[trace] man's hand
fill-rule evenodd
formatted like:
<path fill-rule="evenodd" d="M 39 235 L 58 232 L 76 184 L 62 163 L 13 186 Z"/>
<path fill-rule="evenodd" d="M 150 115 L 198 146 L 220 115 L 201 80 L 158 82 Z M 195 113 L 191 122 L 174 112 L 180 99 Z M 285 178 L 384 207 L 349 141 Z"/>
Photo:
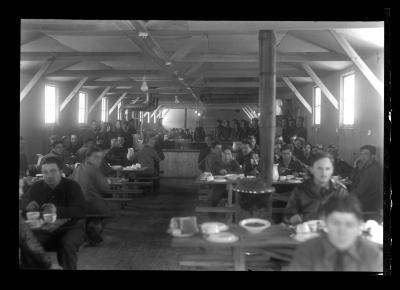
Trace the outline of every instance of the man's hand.
<path fill-rule="evenodd" d="M 39 211 L 40 207 L 38 203 L 36 201 L 32 201 L 26 206 L 25 210 L 26 208 L 26 211 Z"/>
<path fill-rule="evenodd" d="M 46 203 L 42 205 L 42 209 L 43 213 L 56 213 L 57 211 L 57 209 L 55 205 L 51 203 Z"/>
<path fill-rule="evenodd" d="M 295 225 L 302 223 L 302 221 L 303 221 L 301 216 L 298 214 L 293 215 L 289 220 L 289 223 Z"/>

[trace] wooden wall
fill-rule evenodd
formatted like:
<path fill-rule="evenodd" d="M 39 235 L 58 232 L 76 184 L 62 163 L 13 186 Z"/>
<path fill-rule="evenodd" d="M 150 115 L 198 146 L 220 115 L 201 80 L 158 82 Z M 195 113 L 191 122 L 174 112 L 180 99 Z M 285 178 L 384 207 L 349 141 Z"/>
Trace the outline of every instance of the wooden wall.
<path fill-rule="evenodd" d="M 339 127 L 339 111 L 335 109 L 326 97 L 322 94 L 322 101 L 321 124 L 320 128 L 313 127 L 313 118 L 292 93 L 287 93 L 293 97 L 296 107 L 300 109 L 300 114 L 307 118 L 307 126 L 311 142 L 325 145 L 334 144 L 338 146 L 342 157 L 347 161 L 352 163 L 358 155 L 360 146 L 368 144 L 376 146 L 378 150 L 378 160 L 383 163 L 384 122 L 384 99 L 379 95 L 360 71 L 356 67 L 352 66 L 342 71 L 331 74 L 321 79 L 340 104 L 341 84 L 340 86 L 341 75 L 353 71 L 355 72 L 355 123 L 353 129 L 344 129 Z M 383 83 L 384 78 L 384 58 L 383 53 L 381 53 L 365 61 L 368 66 Z M 302 95 L 312 107 L 313 101 L 313 89 L 314 85 L 310 84 L 302 87 L 296 87 Z"/>

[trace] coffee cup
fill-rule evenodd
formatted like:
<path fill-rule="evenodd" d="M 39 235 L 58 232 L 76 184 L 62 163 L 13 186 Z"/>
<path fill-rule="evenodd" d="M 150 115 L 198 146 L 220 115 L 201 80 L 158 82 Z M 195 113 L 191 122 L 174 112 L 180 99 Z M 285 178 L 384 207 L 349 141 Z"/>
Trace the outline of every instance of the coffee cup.
<path fill-rule="evenodd" d="M 27 212 L 26 215 L 28 220 L 36 220 L 40 218 L 40 212 L 36 212 L 32 211 L 34 212 Z"/>
<path fill-rule="evenodd" d="M 43 218 L 45 222 L 54 223 L 56 221 L 57 217 L 56 213 L 46 213 L 48 214 L 43 214 Z"/>
<path fill-rule="evenodd" d="M 201 225 L 201 229 L 204 234 L 213 234 L 218 233 L 220 232 L 218 224 L 214 223 L 204 223 Z"/>

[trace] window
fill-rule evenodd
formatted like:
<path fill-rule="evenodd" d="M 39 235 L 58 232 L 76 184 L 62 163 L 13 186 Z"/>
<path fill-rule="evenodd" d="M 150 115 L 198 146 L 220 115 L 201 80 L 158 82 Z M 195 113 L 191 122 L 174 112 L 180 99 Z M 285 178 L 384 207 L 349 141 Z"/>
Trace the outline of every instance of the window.
<path fill-rule="evenodd" d="M 105 97 L 103 97 L 101 101 L 101 121 L 103 122 L 107 122 L 108 120 L 108 99 Z"/>
<path fill-rule="evenodd" d="M 125 120 L 128 121 L 128 109 L 125 109 Z"/>
<path fill-rule="evenodd" d="M 84 124 L 86 123 L 87 109 L 87 94 L 83 92 L 79 92 L 79 96 L 78 115 L 78 123 L 80 124 Z"/>
<path fill-rule="evenodd" d="M 355 77 L 354 73 L 351 73 L 346 75 L 342 76 L 342 94 L 341 115 L 342 125 L 347 127 L 351 127 L 354 125 L 355 97 Z"/>
<path fill-rule="evenodd" d="M 56 122 L 56 87 L 53 85 L 45 85 L 45 124 L 55 124 Z"/>
<path fill-rule="evenodd" d="M 321 89 L 318 87 L 314 87 L 314 124 L 318 126 L 321 124 Z"/>
<path fill-rule="evenodd" d="M 117 119 L 120 120 L 121 120 L 121 103 L 123 102 L 119 102 L 117 108 Z"/>

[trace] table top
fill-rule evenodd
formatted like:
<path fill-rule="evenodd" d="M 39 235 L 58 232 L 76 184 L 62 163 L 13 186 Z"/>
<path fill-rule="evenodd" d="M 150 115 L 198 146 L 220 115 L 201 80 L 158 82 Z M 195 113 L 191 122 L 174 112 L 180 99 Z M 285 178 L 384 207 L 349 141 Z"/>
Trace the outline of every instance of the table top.
<path fill-rule="evenodd" d="M 245 229 L 237 225 L 230 224 L 227 232 L 233 233 L 239 237 L 238 241 L 231 243 L 214 243 L 206 240 L 200 232 L 191 237 L 182 238 L 172 237 L 171 247 L 185 247 L 189 248 L 206 247 L 245 247 L 243 248 L 254 247 L 288 249 L 293 249 L 301 242 L 299 242 L 291 237 L 292 231 L 287 227 L 281 224 L 277 225 L 272 225 L 261 233 L 255 234 L 250 233 Z"/>
<path fill-rule="evenodd" d="M 117 171 L 135 172 L 140 172 L 144 171 L 148 169 L 148 167 L 144 166 L 146 167 L 134 168 L 130 168 L 124 167 L 116 169 L 112 168 L 112 170 Z"/>
<path fill-rule="evenodd" d="M 226 179 L 219 179 L 217 182 L 215 179 L 211 181 L 203 180 L 201 180 L 199 176 L 195 179 L 195 183 L 200 184 L 211 184 L 209 185 L 216 184 L 233 184 L 237 183 L 240 179 L 234 180 L 229 180 L 225 178 Z M 272 185 L 293 185 L 300 184 L 304 181 L 294 180 L 292 181 L 273 181 Z"/>

